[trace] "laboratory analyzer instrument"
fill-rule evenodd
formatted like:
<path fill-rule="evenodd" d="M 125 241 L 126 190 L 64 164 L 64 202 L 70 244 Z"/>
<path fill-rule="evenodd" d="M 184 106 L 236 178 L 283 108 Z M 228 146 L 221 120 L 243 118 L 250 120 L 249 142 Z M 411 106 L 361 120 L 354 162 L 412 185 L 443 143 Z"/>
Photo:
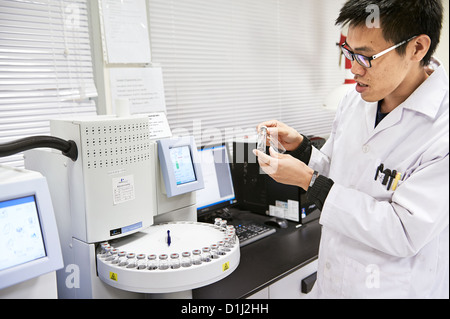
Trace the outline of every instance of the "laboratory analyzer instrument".
<path fill-rule="evenodd" d="M 192 289 L 217 281 L 227 276 L 238 266 L 240 255 L 238 239 L 225 229 L 197 222 L 195 191 L 204 187 L 201 167 L 194 139 L 190 137 L 182 137 L 153 140 L 149 138 L 149 121 L 146 115 L 120 116 L 82 116 L 74 118 L 51 120 L 51 135 L 74 141 L 78 147 L 79 158 L 75 161 L 49 150 L 31 150 L 25 153 L 25 164 L 28 169 L 40 172 L 47 177 L 56 215 L 64 260 L 64 268 L 58 271 L 58 293 L 61 298 L 130 298 L 184 296 L 189 298 Z M 222 247 L 220 258 L 206 258 L 207 253 L 215 244 Z M 201 263 L 194 264 L 199 250 Z M 191 267 L 181 266 L 182 262 L 187 265 L 189 259 Z"/>

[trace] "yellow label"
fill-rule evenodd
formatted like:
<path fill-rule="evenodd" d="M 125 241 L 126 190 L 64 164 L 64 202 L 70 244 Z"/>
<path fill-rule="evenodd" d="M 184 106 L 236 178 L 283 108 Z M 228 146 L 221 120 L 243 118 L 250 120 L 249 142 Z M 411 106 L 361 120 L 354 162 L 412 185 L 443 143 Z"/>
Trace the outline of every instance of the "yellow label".
<path fill-rule="evenodd" d="M 226 262 L 226 263 L 222 265 L 223 272 L 227 271 L 230 267 L 230 263 L 228 262 Z"/>
<path fill-rule="evenodd" d="M 118 281 L 117 274 L 112 272 L 110 272 L 110 279 L 117 282 Z"/>

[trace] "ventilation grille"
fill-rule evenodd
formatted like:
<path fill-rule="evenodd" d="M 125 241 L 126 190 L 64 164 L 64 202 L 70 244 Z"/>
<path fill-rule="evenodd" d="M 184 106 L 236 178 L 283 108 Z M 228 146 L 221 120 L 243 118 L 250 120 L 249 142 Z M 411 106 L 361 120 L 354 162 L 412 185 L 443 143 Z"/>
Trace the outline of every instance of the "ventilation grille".
<path fill-rule="evenodd" d="M 109 122 L 95 123 L 84 123 L 82 130 L 82 142 L 83 156 L 87 169 L 116 168 L 125 166 L 134 163 L 144 162 L 150 160 L 149 124 L 147 120 L 136 122 L 136 119 L 132 120 L 124 120 L 119 123 Z"/>

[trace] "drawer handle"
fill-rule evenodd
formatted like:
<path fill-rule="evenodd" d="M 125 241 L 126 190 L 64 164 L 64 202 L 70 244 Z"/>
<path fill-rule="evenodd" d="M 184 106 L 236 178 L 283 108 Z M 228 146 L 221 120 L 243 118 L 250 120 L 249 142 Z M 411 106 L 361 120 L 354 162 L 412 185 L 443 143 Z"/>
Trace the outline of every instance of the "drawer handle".
<path fill-rule="evenodd" d="M 317 272 L 315 272 L 309 276 L 305 278 L 301 281 L 301 292 L 305 294 L 308 294 L 312 289 L 317 278 Z"/>

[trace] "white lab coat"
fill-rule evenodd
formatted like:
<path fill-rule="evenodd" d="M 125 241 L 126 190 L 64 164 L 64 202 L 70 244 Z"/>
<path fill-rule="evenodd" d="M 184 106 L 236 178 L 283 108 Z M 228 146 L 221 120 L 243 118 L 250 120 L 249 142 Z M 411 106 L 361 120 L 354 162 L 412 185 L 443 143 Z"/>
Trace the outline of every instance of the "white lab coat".
<path fill-rule="evenodd" d="M 449 84 L 445 69 L 441 66 L 403 103 L 394 110 L 374 128 L 378 103 L 366 103 L 355 90 L 351 90 L 343 100 L 338 110 L 330 138 L 321 150 L 313 149 L 309 166 L 332 179 L 335 183 L 331 189 L 323 207 L 320 222 L 323 226 L 319 253 L 318 276 L 313 293 L 316 297 L 331 298 L 449 298 Z M 375 180 L 376 169 L 382 163 L 388 168 L 402 173 L 402 180 L 395 191 L 387 189 L 380 179 Z"/>

